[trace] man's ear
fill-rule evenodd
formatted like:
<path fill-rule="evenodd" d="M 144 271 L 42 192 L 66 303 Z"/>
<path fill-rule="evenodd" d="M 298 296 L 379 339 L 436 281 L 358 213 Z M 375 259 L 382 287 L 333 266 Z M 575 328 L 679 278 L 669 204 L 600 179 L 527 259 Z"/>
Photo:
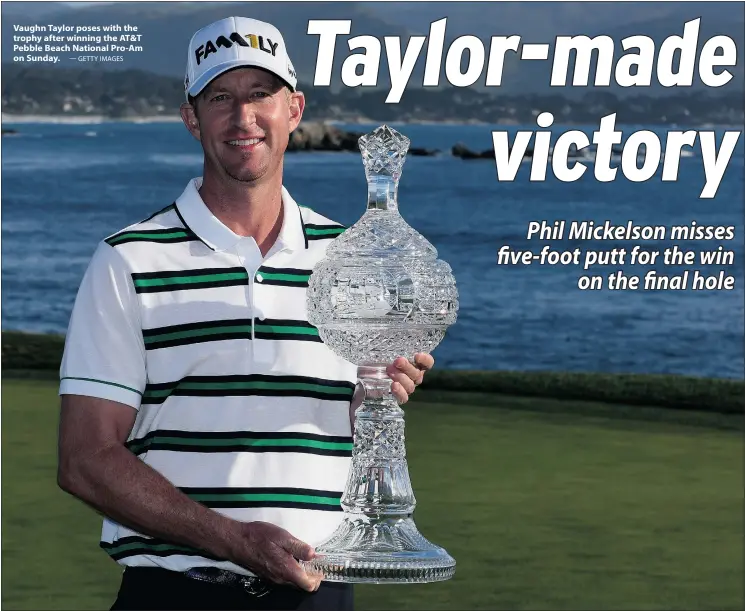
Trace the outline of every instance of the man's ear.
<path fill-rule="evenodd" d="M 305 106 L 305 98 L 302 92 L 297 91 L 290 93 L 289 100 L 288 100 L 290 116 L 290 133 L 292 133 L 297 127 L 301 121 Z"/>
<path fill-rule="evenodd" d="M 189 131 L 197 140 L 201 140 L 201 135 L 199 125 L 199 121 L 197 117 L 195 108 L 190 103 L 183 103 L 180 107 L 180 112 L 183 123 Z"/>

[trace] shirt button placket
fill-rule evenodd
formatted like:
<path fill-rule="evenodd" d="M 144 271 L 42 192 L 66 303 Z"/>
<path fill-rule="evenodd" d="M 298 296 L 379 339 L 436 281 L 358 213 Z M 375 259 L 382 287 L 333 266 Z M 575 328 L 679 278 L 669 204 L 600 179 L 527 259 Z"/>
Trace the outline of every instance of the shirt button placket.
<path fill-rule="evenodd" d="M 255 298 L 255 294 L 253 284 L 258 266 L 254 261 L 255 258 L 247 247 L 247 242 L 242 242 L 239 248 L 240 260 L 248 276 L 247 289 L 247 303 L 251 324 L 251 338 L 249 351 L 253 359 L 253 344 L 255 337 L 255 329 L 254 324 L 255 318 L 254 314 L 255 310 L 254 304 Z"/>
<path fill-rule="evenodd" d="M 244 258 L 244 267 L 246 270 L 248 277 L 247 288 L 247 297 L 246 301 L 251 327 L 251 341 L 249 342 L 250 348 L 249 350 L 252 358 L 253 356 L 254 322 L 253 317 L 253 299 L 254 295 L 253 286 L 253 271 Z"/>
<path fill-rule="evenodd" d="M 255 328 L 255 321 L 257 317 L 256 314 L 256 309 L 253 300 L 251 304 L 252 308 L 252 338 L 253 336 L 253 331 Z M 261 273 L 257 271 L 254 277 L 256 283 L 263 284 L 263 277 Z"/>

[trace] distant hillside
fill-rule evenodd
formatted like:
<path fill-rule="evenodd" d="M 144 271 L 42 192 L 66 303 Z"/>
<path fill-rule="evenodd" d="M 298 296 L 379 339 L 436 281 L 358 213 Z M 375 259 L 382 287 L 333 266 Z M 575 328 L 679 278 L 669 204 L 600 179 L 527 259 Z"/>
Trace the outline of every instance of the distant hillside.
<path fill-rule="evenodd" d="M 375 36 L 406 35 L 406 30 L 383 22 L 353 2 L 121 2 L 106 5 L 80 8 L 54 9 L 53 22 L 80 25 L 129 24 L 137 26 L 142 38 L 143 53 L 127 54 L 125 61 L 119 64 L 96 64 L 98 70 L 138 69 L 183 79 L 188 42 L 194 32 L 215 20 L 235 15 L 244 15 L 274 23 L 282 32 L 297 73 L 312 81 L 319 37 L 307 35 L 307 19 L 349 19 L 353 21 L 352 35 L 363 33 Z M 12 55 L 13 25 L 31 25 L 44 22 L 37 16 L 27 18 L 21 17 L 22 7 L 16 7 L 12 19 L 5 19 L 5 3 L 2 3 L 2 50 L 4 62 Z M 336 52 L 340 63 L 349 52 L 348 48 L 340 43 Z M 77 62 L 62 57 L 62 67 L 76 66 Z"/>
<path fill-rule="evenodd" d="M 498 35 L 521 35 L 523 42 L 552 42 L 557 35 L 609 35 L 616 41 L 633 34 L 649 35 L 658 46 L 668 36 L 681 34 L 684 22 L 701 16 L 702 22 L 699 49 L 703 40 L 719 33 L 734 38 L 738 49 L 738 64 L 733 70 L 735 77 L 724 89 L 742 91 L 745 78 L 745 4 L 736 2 L 697 2 L 230 2 L 121 2 L 70 6 L 56 2 L 3 2 L 0 6 L 2 13 L 2 50 L 4 62 L 12 55 L 13 25 L 44 23 L 85 25 L 134 24 L 142 35 L 143 52 L 127 54 L 123 63 L 96 64 L 99 70 L 139 69 L 183 79 L 186 48 L 192 32 L 217 19 L 233 15 L 245 15 L 269 21 L 277 25 L 283 33 L 296 69 L 302 79 L 313 81 L 319 37 L 307 34 L 308 19 L 348 19 L 352 21 L 352 33 L 338 38 L 332 83 L 338 86 L 341 62 L 351 53 L 346 42 L 353 36 L 362 34 L 378 37 L 401 36 L 405 44 L 411 35 L 427 35 L 431 21 L 447 17 L 445 50 L 455 38 L 468 34 L 477 36 L 483 41 L 488 52 L 490 37 Z M 511 52 L 506 56 L 503 84 L 494 94 L 556 93 L 550 86 L 550 61 L 524 61 Z M 422 83 L 424 56 L 422 52 L 415 66 L 409 87 L 414 88 Z M 389 81 L 388 65 L 383 53 L 379 71 L 378 86 L 385 86 Z M 679 93 L 658 86 L 643 93 L 654 95 Z M 584 95 L 587 90 L 566 88 L 560 93 L 575 97 Z M 618 95 L 636 95 L 638 91 L 610 87 L 610 91 Z M 61 67 L 78 66 L 75 61 L 62 56 Z M 484 88 L 484 74 L 473 88 Z M 617 43 L 618 56 L 624 52 Z"/>
<path fill-rule="evenodd" d="M 435 121 L 531 124 L 539 112 L 550 111 L 556 116 L 556 123 L 596 124 L 601 116 L 617 112 L 617 123 L 694 124 L 743 124 L 743 98 L 736 92 L 713 95 L 699 92 L 663 98 L 647 96 L 620 99 L 608 92 L 594 91 L 575 101 L 558 94 L 490 95 L 475 90 L 447 89 L 420 89 L 409 92 L 399 104 L 385 104 L 385 92 L 378 90 L 343 90 L 337 94 L 301 82 L 300 87 L 305 91 L 307 100 L 306 118 L 314 120 L 361 121 Z M 143 71 L 102 72 L 96 69 L 31 68 L 12 64 L 3 64 L 2 112 L 10 115 L 101 116 L 120 118 L 163 116 L 178 117 L 178 109 L 184 99 L 182 80 Z"/>
<path fill-rule="evenodd" d="M 616 43 L 616 61 L 623 52 L 619 40 L 636 34 L 650 36 L 658 49 L 665 37 L 682 35 L 685 22 L 701 17 L 700 50 L 704 40 L 716 35 L 726 35 L 734 40 L 738 49 L 737 64 L 732 70 L 734 78 L 725 88 L 743 90 L 745 82 L 745 3 L 704 1 L 640 2 L 595 2 L 591 1 L 533 2 L 464 2 L 395 2 L 396 10 L 385 11 L 385 3 L 375 3 L 382 19 L 407 29 L 413 34 L 426 35 L 431 21 L 447 17 L 448 42 L 461 35 L 474 35 L 486 43 L 495 35 L 520 35 L 523 42 L 550 43 L 559 35 L 610 36 Z M 514 53 L 505 57 L 502 91 L 513 93 L 553 93 L 550 86 L 551 61 L 521 61 Z M 578 97 L 585 94 L 590 88 L 563 88 L 560 93 Z M 636 95 L 639 91 L 611 86 L 608 90 L 618 95 Z M 643 93 L 653 95 L 676 93 L 658 85 Z M 696 79 L 693 90 L 704 88 Z"/>

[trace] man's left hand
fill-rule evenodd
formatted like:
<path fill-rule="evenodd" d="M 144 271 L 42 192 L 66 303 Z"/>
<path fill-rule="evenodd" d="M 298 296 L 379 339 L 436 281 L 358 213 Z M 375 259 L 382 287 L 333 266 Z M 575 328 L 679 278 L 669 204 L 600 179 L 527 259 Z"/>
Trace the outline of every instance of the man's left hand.
<path fill-rule="evenodd" d="M 430 370 L 434 365 L 434 359 L 430 354 L 420 353 L 415 353 L 413 364 L 403 357 L 399 357 L 390 365 L 386 368 L 386 372 L 393 380 L 391 390 L 400 405 L 407 402 L 409 397 L 422 382 L 426 371 Z"/>

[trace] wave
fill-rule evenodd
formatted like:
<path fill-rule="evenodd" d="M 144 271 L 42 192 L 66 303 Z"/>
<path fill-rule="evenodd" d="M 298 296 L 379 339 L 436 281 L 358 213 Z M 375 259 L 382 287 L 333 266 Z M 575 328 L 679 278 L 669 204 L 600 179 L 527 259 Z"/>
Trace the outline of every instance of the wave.
<path fill-rule="evenodd" d="M 3 139 L 8 138 L 12 138 L 16 139 L 21 138 L 40 138 L 44 137 L 43 134 L 35 133 L 14 132 L 3 134 Z"/>
<path fill-rule="evenodd" d="M 287 153 L 284 158 L 284 162 L 285 166 L 319 165 L 343 165 L 358 164 L 362 167 L 360 154 L 347 151 L 293 151 Z"/>
<path fill-rule="evenodd" d="M 3 219 L 1 229 L 3 233 L 32 233 L 36 234 L 43 227 L 44 223 L 43 219 L 37 218 L 28 218 L 24 219 L 19 219 L 9 220 Z M 5 201 L 3 205 L 7 205 Z"/>
<path fill-rule="evenodd" d="M 203 161 L 203 156 L 199 154 L 153 154 L 148 156 L 148 160 L 154 163 L 166 165 L 179 166 L 191 166 L 202 165 Z"/>
<path fill-rule="evenodd" d="M 124 157 L 120 155 L 101 155 L 94 157 L 87 155 L 61 155 L 54 153 L 43 154 L 37 151 L 32 155 L 11 157 L 5 154 L 2 158 L 2 169 L 22 173 L 43 171 L 48 173 L 104 166 L 121 165 Z"/>
<path fill-rule="evenodd" d="M 68 116 L 24 115 L 13 115 L 2 113 L 2 124 L 58 124 L 79 125 L 100 124 L 112 121 L 100 116 Z"/>

